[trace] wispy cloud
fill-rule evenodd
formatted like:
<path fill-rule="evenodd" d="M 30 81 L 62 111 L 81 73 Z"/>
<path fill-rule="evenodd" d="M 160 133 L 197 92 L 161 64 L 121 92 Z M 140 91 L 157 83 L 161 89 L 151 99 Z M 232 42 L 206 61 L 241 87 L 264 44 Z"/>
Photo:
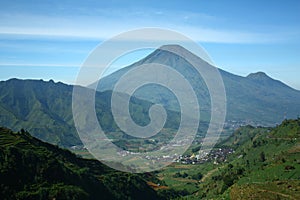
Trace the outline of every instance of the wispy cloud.
<path fill-rule="evenodd" d="M 50 63 L 49 64 L 45 63 L 37 64 L 39 63 L 0 63 L 0 67 L 76 67 L 76 68 L 80 67 L 80 65 L 73 63 L 75 64 L 68 64 L 70 63 L 66 64 Z"/>
<path fill-rule="evenodd" d="M 67 38 L 72 37 L 80 39 L 93 39 L 102 40 L 107 39 L 115 35 L 128 30 L 144 27 L 158 27 L 170 29 L 180 32 L 194 40 L 200 42 L 231 43 L 264 43 L 277 42 L 283 40 L 288 40 L 290 35 L 283 33 L 277 34 L 273 32 L 257 32 L 241 30 L 230 30 L 210 27 L 209 23 L 213 24 L 223 20 L 216 17 L 201 13 L 183 12 L 174 13 L 154 10 L 129 12 L 124 10 L 113 10 L 109 11 L 99 10 L 92 15 L 84 15 L 76 16 L 72 15 L 58 16 L 37 15 L 29 14 L 16 14 L 14 15 L 2 14 L 0 21 L 0 33 L 2 37 L 8 35 L 32 37 L 63 37 Z"/>

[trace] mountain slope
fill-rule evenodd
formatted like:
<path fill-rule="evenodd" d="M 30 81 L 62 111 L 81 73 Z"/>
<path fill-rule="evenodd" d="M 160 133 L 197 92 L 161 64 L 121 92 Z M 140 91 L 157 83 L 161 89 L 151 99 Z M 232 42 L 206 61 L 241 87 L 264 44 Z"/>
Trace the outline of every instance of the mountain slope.
<path fill-rule="evenodd" d="M 217 148 L 222 148 L 229 147 L 235 149 L 235 153 L 230 156 L 226 163 L 222 163 L 222 166 L 218 166 L 218 170 L 213 173 L 208 180 L 201 184 L 200 191 L 202 198 L 212 199 L 218 197 L 234 199 L 300 199 L 300 162 L 299 158 L 300 154 L 299 144 L 300 132 L 300 119 L 296 120 L 285 120 L 281 124 L 274 128 L 264 128 L 260 127 L 256 128 L 249 126 L 239 128 L 235 133 L 226 140 L 219 144 Z"/>
<path fill-rule="evenodd" d="M 32 132 L 33 135 L 46 141 L 63 146 L 70 144 L 76 145 L 80 144 L 76 131 L 73 122 L 71 108 L 71 98 L 72 92 L 72 87 L 61 83 L 54 83 L 53 81 L 45 82 L 41 80 L 37 81 L 30 80 L 26 81 L 22 81 L 17 79 L 12 79 L 8 81 L 1 81 L 0 84 L 0 125 L 18 130 L 24 128 Z M 64 143 L 63 138 L 67 138 Z"/>
<path fill-rule="evenodd" d="M 243 77 L 235 75 L 220 69 L 220 73 L 223 79 L 227 96 L 227 120 L 237 120 L 242 121 L 255 122 L 255 124 L 270 125 L 281 122 L 285 114 L 289 118 L 296 118 L 300 113 L 300 91 L 295 90 L 279 81 L 272 79 L 262 72 L 251 74 L 247 77 Z M 166 45 L 156 50 L 145 58 L 135 63 L 101 79 L 97 89 L 100 91 L 111 90 L 122 75 L 130 70 L 143 64 L 156 63 L 162 64 L 170 66 L 181 73 L 192 85 L 198 97 L 201 109 L 201 113 L 205 120 L 209 120 L 210 112 L 210 99 L 207 87 L 203 80 L 200 76 L 196 76 L 196 70 L 183 58 L 167 50 L 170 49 L 176 49 L 186 55 L 197 60 L 198 65 L 202 67 L 213 67 L 184 48 L 176 45 Z M 179 106 L 174 96 L 171 95 L 169 91 L 158 86 L 149 85 L 137 91 L 134 95 L 139 98 L 148 100 L 155 103 L 160 103 L 164 105 L 169 109 L 175 110 L 179 110 Z"/>
<path fill-rule="evenodd" d="M 72 98 L 73 86 L 60 83 L 56 83 L 52 81 L 47 82 L 40 80 L 25 80 L 11 79 L 7 81 L 0 81 L 0 126 L 4 126 L 10 128 L 16 132 L 23 128 L 30 132 L 34 136 L 44 141 L 64 147 L 70 147 L 76 145 L 82 145 L 74 125 L 72 110 Z M 127 140 L 131 137 L 123 137 L 124 133 L 120 130 L 114 121 L 110 107 L 111 91 L 97 92 L 95 95 L 95 108 L 98 119 L 103 129 L 107 133 L 109 138 L 116 139 L 117 144 L 124 141 L 122 140 Z M 152 103 L 134 98 L 131 98 L 130 105 L 130 110 L 132 117 L 138 124 L 143 125 L 149 123 L 148 111 Z M 169 116 L 165 128 L 176 128 L 179 122 L 180 116 L 176 112 L 167 111 Z"/>
<path fill-rule="evenodd" d="M 27 132 L 23 131 L 15 133 L 8 129 L 0 127 L 0 199 L 81 199 L 142 199 L 153 199 L 158 198 L 155 192 L 147 184 L 145 179 L 140 175 L 131 174 L 118 172 L 107 167 L 95 160 L 86 160 L 78 157 L 67 150 L 64 150 L 52 145 L 43 142 L 31 136 Z M 153 177 L 155 181 L 159 181 Z"/>

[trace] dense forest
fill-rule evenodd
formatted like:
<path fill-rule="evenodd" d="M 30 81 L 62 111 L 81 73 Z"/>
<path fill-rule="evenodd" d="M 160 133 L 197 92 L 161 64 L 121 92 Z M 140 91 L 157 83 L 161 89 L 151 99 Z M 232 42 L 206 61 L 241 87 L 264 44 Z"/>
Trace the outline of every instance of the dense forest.
<path fill-rule="evenodd" d="M 160 182 L 150 174 L 139 175 L 119 172 L 109 168 L 98 161 L 94 160 L 83 159 L 68 151 L 41 141 L 33 137 L 27 131 L 14 132 L 5 128 L 0 128 L 0 199 L 6 200 L 17 199 L 112 199 L 154 199 L 158 198 L 156 192 L 145 181 L 150 180 Z"/>

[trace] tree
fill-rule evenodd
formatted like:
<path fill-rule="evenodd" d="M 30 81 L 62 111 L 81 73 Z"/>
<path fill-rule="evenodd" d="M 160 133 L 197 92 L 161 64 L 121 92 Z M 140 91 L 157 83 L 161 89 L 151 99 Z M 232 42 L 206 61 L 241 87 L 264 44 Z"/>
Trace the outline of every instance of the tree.
<path fill-rule="evenodd" d="M 262 151 L 260 154 L 260 160 L 261 162 L 265 162 L 266 158 L 265 157 L 265 153 Z"/>
<path fill-rule="evenodd" d="M 200 172 L 199 173 L 192 175 L 192 179 L 197 180 L 201 180 L 203 176 Z"/>

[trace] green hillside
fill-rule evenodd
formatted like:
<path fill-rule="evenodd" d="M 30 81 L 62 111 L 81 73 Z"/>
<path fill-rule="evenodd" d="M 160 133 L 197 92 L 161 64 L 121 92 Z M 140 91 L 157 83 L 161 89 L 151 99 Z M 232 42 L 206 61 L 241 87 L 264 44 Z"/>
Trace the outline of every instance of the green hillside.
<path fill-rule="evenodd" d="M 146 181 L 150 181 L 158 183 L 160 181 L 150 174 L 144 175 L 137 175 L 119 172 L 113 170 L 95 160 L 88 160 L 77 157 L 75 154 L 39 140 L 29 135 L 29 133 L 22 130 L 21 132 L 14 132 L 5 128 L 0 128 L 0 199 L 4 200 L 19 199 L 120 199 L 157 199 L 158 197 L 153 189 L 149 187 Z"/>
<path fill-rule="evenodd" d="M 243 127 L 238 130 L 226 141 L 221 145 L 230 146 L 236 149 L 236 153 L 229 158 L 229 162 L 223 165 L 222 169 L 212 175 L 211 180 L 201 186 L 203 191 L 202 195 L 207 196 L 218 194 L 223 194 L 225 197 L 233 199 L 299 199 L 300 195 L 300 153 L 299 148 L 300 120 L 287 120 L 274 129 L 263 128 Z"/>
<path fill-rule="evenodd" d="M 272 128 L 255 127 L 249 126 L 239 128 L 232 136 L 218 144 L 214 149 L 225 149 L 232 148 L 235 152 L 227 157 L 225 161 L 215 163 L 214 155 L 212 160 L 203 164 L 190 165 L 177 163 L 168 167 L 160 172 L 158 175 L 167 185 L 171 189 L 185 192 L 184 196 L 188 199 L 300 199 L 300 119 L 295 120 L 286 120 L 276 127 Z M 164 193 L 164 189 L 158 191 Z"/>
<path fill-rule="evenodd" d="M 76 145 L 80 144 L 73 122 L 71 108 L 71 98 L 66 98 L 72 94 L 72 87 L 61 83 L 54 83 L 53 81 L 45 82 L 41 80 L 37 81 L 30 80 L 26 81 L 22 81 L 17 79 L 12 79 L 8 81 L 0 81 L 0 125 L 3 126 L 8 127 L 18 132 L 22 128 L 29 130 L 31 134 L 45 141 L 62 146 L 67 146 L 71 144 Z"/>
<path fill-rule="evenodd" d="M 28 131 L 34 136 L 44 141 L 64 147 L 78 146 L 82 145 L 74 125 L 72 110 L 72 98 L 73 86 L 64 84 L 60 82 L 56 83 L 52 81 L 47 82 L 42 80 L 25 80 L 11 79 L 7 81 L 0 81 L 0 126 L 8 127 L 16 132 L 23 128 Z M 116 144 L 121 144 L 125 148 L 124 143 L 128 143 L 128 139 L 132 139 L 133 143 L 142 143 L 145 141 L 136 140 L 123 133 L 114 122 L 110 106 L 111 96 L 111 91 L 97 92 L 95 98 L 96 101 L 95 106 L 96 112 L 99 122 L 109 138 L 114 139 Z M 130 111 L 133 119 L 137 124 L 144 125 L 149 124 L 149 118 L 148 114 L 149 108 L 152 103 L 132 97 L 130 103 Z M 176 129 L 180 121 L 179 113 L 171 111 L 167 111 L 168 117 L 163 133 L 157 135 L 156 139 L 162 143 L 167 139 L 160 135 L 168 135 L 170 129 Z"/>

